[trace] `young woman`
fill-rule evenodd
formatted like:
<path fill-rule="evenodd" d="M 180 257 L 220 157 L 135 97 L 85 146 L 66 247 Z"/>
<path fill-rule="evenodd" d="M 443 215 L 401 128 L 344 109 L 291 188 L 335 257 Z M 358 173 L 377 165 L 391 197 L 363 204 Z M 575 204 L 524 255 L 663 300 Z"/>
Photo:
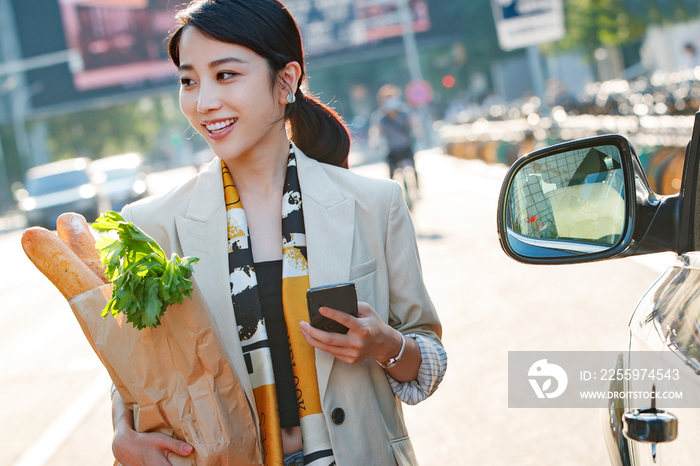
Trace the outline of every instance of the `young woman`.
<path fill-rule="evenodd" d="M 346 169 L 350 138 L 339 116 L 302 89 L 305 78 L 303 47 L 298 27 L 286 8 L 277 0 L 198 0 L 177 15 L 180 25 L 169 41 L 169 53 L 180 74 L 180 106 L 192 126 L 206 139 L 217 157 L 200 175 L 167 194 L 126 206 L 122 214 L 154 237 L 166 251 L 200 257 L 194 275 L 218 322 L 235 322 L 238 335 L 221 335 L 258 422 L 260 443 L 266 465 L 413 465 L 416 461 L 397 399 L 414 405 L 435 391 L 446 370 L 446 357 L 440 341 L 441 325 L 423 284 L 413 227 L 397 183 L 361 177 Z M 168 465 L 167 454 L 190 455 L 192 447 L 162 434 L 134 432 L 133 414 L 116 392 L 113 403 L 115 458 L 124 465 Z M 329 333 L 309 326 L 305 299 L 308 287 L 354 281 L 358 295 L 359 318 L 325 307 L 321 313 L 349 328 L 348 334 Z"/>

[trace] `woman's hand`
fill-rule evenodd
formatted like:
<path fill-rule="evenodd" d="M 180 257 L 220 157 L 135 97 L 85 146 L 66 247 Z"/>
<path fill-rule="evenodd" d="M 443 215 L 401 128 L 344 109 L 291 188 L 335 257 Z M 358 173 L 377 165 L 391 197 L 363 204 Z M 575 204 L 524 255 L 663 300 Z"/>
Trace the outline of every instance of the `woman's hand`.
<path fill-rule="evenodd" d="M 171 464 L 167 458 L 168 452 L 172 452 L 180 456 L 187 456 L 192 453 L 193 448 L 188 444 L 161 433 L 152 432 L 148 433 L 139 433 L 130 428 L 126 428 L 116 433 L 114 438 L 112 447 L 115 459 L 123 466 L 170 466 Z"/>
<path fill-rule="evenodd" d="M 402 338 L 399 332 L 383 322 L 374 309 L 368 304 L 364 302 L 358 302 L 358 318 L 337 310 L 326 307 L 318 308 L 321 314 L 346 326 L 350 329 L 346 335 L 323 331 L 313 327 L 305 321 L 300 323 L 302 332 L 308 343 L 313 346 L 329 353 L 338 359 L 349 364 L 354 364 L 370 357 L 383 362 L 397 355 L 401 348 Z"/>
<path fill-rule="evenodd" d="M 171 466 L 167 458 L 168 453 L 172 452 L 180 456 L 188 456 L 193 452 L 193 447 L 187 443 L 173 438 L 165 434 L 153 432 L 149 433 L 137 433 L 133 427 L 133 412 L 127 408 L 119 393 L 115 392 L 113 399 L 113 419 L 115 435 L 113 439 L 112 448 L 115 459 L 123 466 Z"/>

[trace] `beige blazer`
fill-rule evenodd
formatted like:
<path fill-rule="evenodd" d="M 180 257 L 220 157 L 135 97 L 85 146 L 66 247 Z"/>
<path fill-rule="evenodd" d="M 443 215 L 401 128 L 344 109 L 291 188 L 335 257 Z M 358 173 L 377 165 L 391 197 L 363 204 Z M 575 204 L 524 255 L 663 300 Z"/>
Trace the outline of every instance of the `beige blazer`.
<path fill-rule="evenodd" d="M 441 326 L 423 283 L 413 226 L 398 184 L 392 181 L 366 178 L 345 169 L 320 163 L 307 157 L 297 149 L 298 174 L 302 193 L 310 282 L 311 287 L 347 281 L 355 282 L 359 301 L 368 302 L 386 322 L 403 333 L 417 333 L 439 341 Z M 227 223 L 223 192 L 220 159 L 216 159 L 198 175 L 173 191 L 126 206 L 122 214 L 157 240 L 166 252 L 199 257 L 200 261 L 195 265 L 194 278 L 211 308 L 238 377 L 254 410 L 254 399 L 241 348 L 229 289 Z M 403 419 L 400 402 L 393 393 L 382 369 L 371 359 L 352 365 L 336 360 L 332 355 L 317 349 L 316 356 L 319 389 L 337 465 L 413 465 L 417 463 Z M 344 414 L 343 423 L 333 423 L 340 418 Z"/>

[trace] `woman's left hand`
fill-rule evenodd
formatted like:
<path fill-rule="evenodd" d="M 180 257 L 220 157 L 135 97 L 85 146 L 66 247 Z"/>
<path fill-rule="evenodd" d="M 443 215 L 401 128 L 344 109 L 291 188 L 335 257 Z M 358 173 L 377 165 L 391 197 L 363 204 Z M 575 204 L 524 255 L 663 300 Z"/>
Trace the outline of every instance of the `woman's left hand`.
<path fill-rule="evenodd" d="M 309 344 L 331 354 L 336 358 L 349 364 L 354 364 L 370 357 L 383 362 L 397 355 L 401 348 L 402 338 L 400 333 L 382 321 L 378 314 L 368 303 L 358 301 L 358 318 L 331 308 L 323 307 L 319 309 L 321 314 L 342 324 L 349 328 L 348 334 L 331 333 L 312 327 L 309 323 L 302 321 L 300 325 L 302 333 Z"/>

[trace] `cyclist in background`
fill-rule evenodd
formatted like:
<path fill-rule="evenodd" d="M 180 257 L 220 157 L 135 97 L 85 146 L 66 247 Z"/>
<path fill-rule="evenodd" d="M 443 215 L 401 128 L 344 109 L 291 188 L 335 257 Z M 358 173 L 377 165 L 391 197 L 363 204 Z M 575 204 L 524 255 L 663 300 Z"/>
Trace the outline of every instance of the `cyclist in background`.
<path fill-rule="evenodd" d="M 389 166 L 389 176 L 393 179 L 395 171 L 399 168 L 402 170 L 402 174 L 405 175 L 404 169 L 410 166 L 414 174 L 416 188 L 419 188 L 418 175 L 415 165 L 413 149 L 413 127 L 410 115 L 402 109 L 403 104 L 399 98 L 395 96 L 390 96 L 383 100 L 381 107 L 384 113 L 379 122 L 379 127 L 380 133 L 385 140 L 388 147 L 387 162 Z"/>

